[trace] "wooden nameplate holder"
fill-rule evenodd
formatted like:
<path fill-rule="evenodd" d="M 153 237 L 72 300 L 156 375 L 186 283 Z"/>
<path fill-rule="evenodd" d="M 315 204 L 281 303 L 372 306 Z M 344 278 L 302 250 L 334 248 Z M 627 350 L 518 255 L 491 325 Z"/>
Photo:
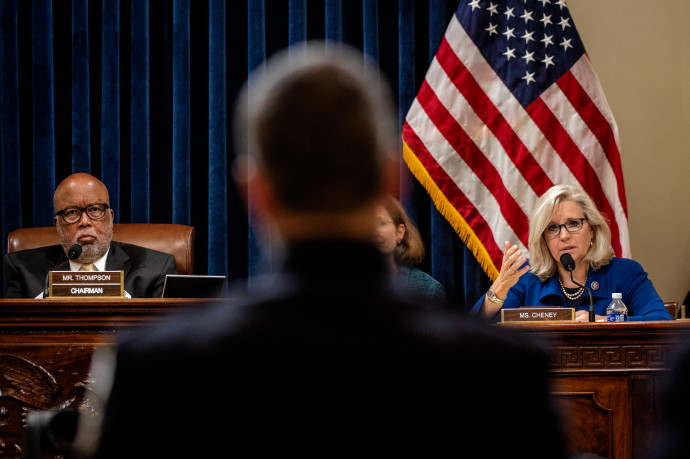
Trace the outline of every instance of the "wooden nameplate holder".
<path fill-rule="evenodd" d="M 575 308 L 551 307 L 523 307 L 515 309 L 501 309 L 501 323 L 516 322 L 575 322 Z"/>
<path fill-rule="evenodd" d="M 92 298 L 96 297 L 111 298 L 125 298 L 123 281 L 124 275 L 124 271 L 51 271 L 49 274 L 49 298 Z"/>

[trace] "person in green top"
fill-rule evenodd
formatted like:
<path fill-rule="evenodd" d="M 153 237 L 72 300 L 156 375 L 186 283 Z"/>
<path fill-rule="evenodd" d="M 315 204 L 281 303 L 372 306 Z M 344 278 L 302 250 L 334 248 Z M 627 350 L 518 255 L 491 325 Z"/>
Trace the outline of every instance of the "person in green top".
<path fill-rule="evenodd" d="M 376 217 L 376 229 L 375 242 L 381 252 L 385 255 L 396 286 L 408 292 L 420 300 L 445 305 L 447 301 L 446 291 L 442 283 L 423 271 L 413 266 L 424 259 L 425 253 L 424 245 L 419 231 L 411 221 L 399 201 L 391 196 L 387 196 L 377 210 Z"/>

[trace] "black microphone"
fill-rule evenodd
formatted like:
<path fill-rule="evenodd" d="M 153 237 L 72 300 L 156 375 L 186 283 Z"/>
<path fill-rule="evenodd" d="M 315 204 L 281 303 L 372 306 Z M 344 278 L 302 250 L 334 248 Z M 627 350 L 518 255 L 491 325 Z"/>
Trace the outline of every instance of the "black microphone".
<path fill-rule="evenodd" d="M 71 246 L 69 250 L 67 255 L 70 260 L 74 260 L 78 258 L 81 254 L 83 249 L 82 248 L 79 244 L 73 244 L 75 245 Z"/>
<path fill-rule="evenodd" d="M 571 281 L 580 287 L 584 288 L 588 291 L 590 303 L 589 312 L 589 322 L 595 322 L 595 313 L 592 294 L 590 289 L 574 280 L 573 276 L 573 272 L 575 268 L 575 263 L 573 258 L 569 253 L 565 253 L 560 257 L 560 261 L 566 271 L 570 272 Z"/>

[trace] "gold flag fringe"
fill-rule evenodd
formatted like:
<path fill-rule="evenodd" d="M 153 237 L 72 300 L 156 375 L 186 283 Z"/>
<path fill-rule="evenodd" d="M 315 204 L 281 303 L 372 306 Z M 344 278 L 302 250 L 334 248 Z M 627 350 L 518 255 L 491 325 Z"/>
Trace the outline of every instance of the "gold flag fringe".
<path fill-rule="evenodd" d="M 475 257 L 492 282 L 495 280 L 499 272 L 493 263 L 486 249 L 472 229 L 455 207 L 451 204 L 433 180 L 426 169 L 406 143 L 403 140 L 403 158 L 411 172 L 424 188 L 426 189 L 439 212 L 445 217 Z"/>

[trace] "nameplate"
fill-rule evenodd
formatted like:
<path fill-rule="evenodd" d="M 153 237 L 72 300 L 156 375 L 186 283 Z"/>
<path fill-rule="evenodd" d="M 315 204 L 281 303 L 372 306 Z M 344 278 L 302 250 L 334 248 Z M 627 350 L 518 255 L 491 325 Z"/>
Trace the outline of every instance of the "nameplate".
<path fill-rule="evenodd" d="M 124 298 L 124 287 L 123 283 L 124 271 L 51 271 L 49 275 L 49 297 L 70 298 L 82 297 L 86 298 L 101 297 L 115 297 Z"/>
<path fill-rule="evenodd" d="M 501 309 L 501 322 L 532 322 L 555 321 L 575 321 L 575 312 L 574 308 L 551 307 L 523 307 L 515 309 Z"/>

